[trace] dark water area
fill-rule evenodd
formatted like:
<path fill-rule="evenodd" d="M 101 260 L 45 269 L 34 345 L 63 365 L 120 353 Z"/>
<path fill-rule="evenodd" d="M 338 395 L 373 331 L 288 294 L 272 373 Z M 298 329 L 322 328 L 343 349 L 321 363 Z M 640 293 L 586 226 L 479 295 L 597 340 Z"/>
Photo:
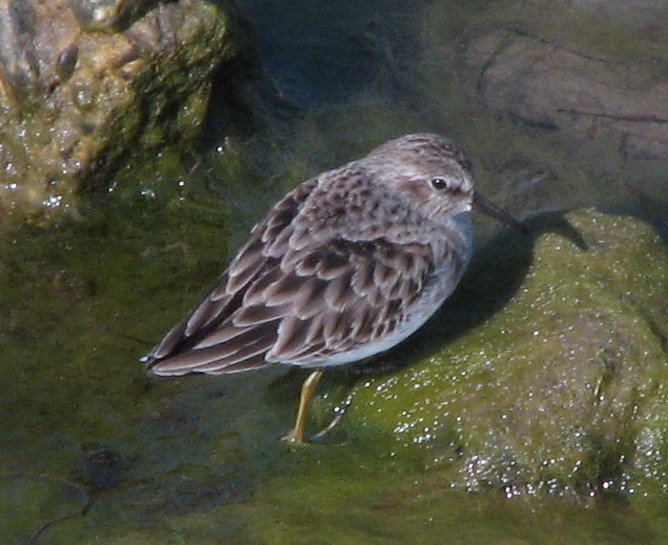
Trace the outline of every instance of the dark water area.
<path fill-rule="evenodd" d="M 346 427 L 346 414 L 328 442 L 294 449 L 277 441 L 290 426 L 303 373 L 282 368 L 224 377 L 185 377 L 166 381 L 148 377 L 138 360 L 216 279 L 259 217 L 284 193 L 312 175 L 361 156 L 383 141 L 411 132 L 446 133 L 472 156 L 483 194 L 522 220 L 585 207 L 646 221 L 665 241 L 668 234 L 668 154 L 661 127 L 667 122 L 668 10 L 663 1 L 637 3 L 485 1 L 457 2 L 331 2 L 244 0 L 240 4 L 255 31 L 271 97 L 258 99 L 263 118 L 256 129 L 228 131 L 214 93 L 201 155 L 187 165 L 166 157 L 161 169 L 124 172 L 107 200 L 83 206 L 84 221 L 65 223 L 50 231 L 31 227 L 10 232 L 1 243 L 0 332 L 0 543 L 263 543 L 333 543 L 656 544 L 668 543 L 668 417 L 664 411 L 648 416 L 655 431 L 634 441 L 661 446 L 646 455 L 653 461 L 624 473 L 623 486 L 603 479 L 587 492 L 543 482 L 505 488 L 495 483 L 455 486 L 450 463 L 419 449 L 395 447 L 396 439 L 371 417 L 358 416 L 363 407 L 375 415 L 374 400 L 350 410 L 363 425 Z M 647 244 L 626 260 L 644 256 L 655 269 L 640 277 L 656 287 L 637 297 L 630 285 L 628 298 L 653 300 L 643 318 L 628 318 L 628 323 L 649 323 L 665 339 L 667 325 L 661 275 L 666 260 L 660 246 Z M 355 385 L 362 390 L 367 376 L 340 371 L 327 378 L 315 403 L 310 429 L 325 427 Z M 477 246 L 487 257 L 500 239 L 502 228 L 491 220 L 475 218 Z M 468 358 L 430 348 L 443 334 L 432 327 L 420 360 L 449 361 L 464 374 Z M 639 389 L 638 397 L 665 396 L 668 370 Z M 479 350 L 475 319 L 457 335 L 464 350 Z M 512 352 L 502 330 L 486 342 Z M 530 314 L 515 309 L 510 323 L 532 323 Z M 462 303 L 477 287 L 475 278 L 463 284 Z M 410 349 L 396 357 L 402 366 L 413 365 Z M 485 274 L 489 256 L 474 265 L 473 274 Z M 645 360 L 662 356 L 648 344 Z M 463 399 L 469 392 L 457 383 L 453 392 Z M 406 398 L 420 404 L 418 389 Z M 545 416 L 559 423 L 560 413 Z"/>
<path fill-rule="evenodd" d="M 337 3 L 324 8 L 317 3 L 293 2 L 279 5 L 269 2 L 242 2 L 243 7 L 257 30 L 262 59 L 288 109 L 289 124 L 270 134 L 265 154 L 277 161 L 269 167 L 273 175 L 307 161 L 303 177 L 361 155 L 379 143 L 408 132 L 431 131 L 446 134 L 472 155 L 484 191 L 523 218 L 542 211 L 593 207 L 615 213 L 632 214 L 652 223 L 666 236 L 667 154 L 655 148 L 665 146 L 665 134 L 652 132 L 666 123 L 663 101 L 665 86 L 658 85 L 655 95 L 645 89 L 665 73 L 666 34 L 653 26 L 667 17 L 660 3 L 650 3 L 631 14 L 596 2 L 570 9 L 567 2 L 551 4 L 551 14 L 542 13 L 539 3 L 497 2 L 418 2 Z M 520 70 L 505 65 L 490 74 L 490 67 L 504 49 L 486 51 L 494 33 L 504 33 L 504 39 L 528 51 L 526 63 L 544 53 L 533 42 L 569 53 L 536 69 L 559 71 L 553 78 L 573 79 L 555 90 L 553 81 L 539 76 L 532 89 L 531 67 Z M 569 120 L 552 119 L 543 112 L 560 100 L 562 92 L 581 94 L 591 117 Z M 645 147 L 634 152 L 628 142 L 639 131 L 647 131 Z M 626 125 L 614 118 L 644 119 L 643 106 L 656 123 Z M 600 71 L 592 75 L 591 92 L 578 71 Z M 640 74 L 625 78 L 619 72 L 635 70 Z M 573 109 L 570 97 L 566 97 L 562 110 Z M 506 79 L 522 79 L 514 90 Z M 602 83 L 616 76 L 619 80 L 604 88 Z M 485 88 L 502 99 L 486 96 Z M 634 96 L 634 86 L 644 91 Z M 629 23 L 619 29 L 622 18 Z"/>

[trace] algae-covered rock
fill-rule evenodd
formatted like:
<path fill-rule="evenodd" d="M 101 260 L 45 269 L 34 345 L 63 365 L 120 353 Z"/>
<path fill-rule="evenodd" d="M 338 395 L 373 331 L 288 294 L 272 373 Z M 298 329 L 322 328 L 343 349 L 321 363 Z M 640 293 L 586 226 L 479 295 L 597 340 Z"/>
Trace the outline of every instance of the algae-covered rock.
<path fill-rule="evenodd" d="M 601 490 L 632 494 L 649 482 L 668 488 L 668 391 L 668 359 L 666 355 L 668 253 L 650 227 L 632 218 L 609 216 L 589 211 L 569 214 L 567 219 L 586 241 L 588 250 L 547 227 L 532 243 L 517 243 L 517 237 L 494 241 L 483 250 L 460 294 L 429 328 L 429 337 L 421 341 L 428 355 L 403 370 L 362 380 L 352 393 L 348 416 L 354 435 L 392 435 L 387 454 L 417 453 L 426 465 L 443 468 L 452 486 L 475 490 L 489 486 L 511 495 L 544 489 L 557 493 L 591 495 Z M 494 307 L 494 294 L 515 280 L 522 282 L 500 309 L 444 346 L 438 341 L 476 318 L 469 316 Z"/>
<path fill-rule="evenodd" d="M 13 215 L 54 213 L 76 205 L 75 195 L 81 183 L 106 188 L 112 174 L 122 167 L 151 160 L 168 145 L 178 142 L 187 146 L 197 133 L 207 108 L 213 70 L 237 56 L 239 47 L 235 31 L 235 17 L 230 4 L 226 12 L 205 0 L 182 0 L 170 2 L 107 0 L 103 1 L 63 0 L 40 2 L 23 0 L 16 2 L 0 2 L 0 215 L 1 220 Z"/>

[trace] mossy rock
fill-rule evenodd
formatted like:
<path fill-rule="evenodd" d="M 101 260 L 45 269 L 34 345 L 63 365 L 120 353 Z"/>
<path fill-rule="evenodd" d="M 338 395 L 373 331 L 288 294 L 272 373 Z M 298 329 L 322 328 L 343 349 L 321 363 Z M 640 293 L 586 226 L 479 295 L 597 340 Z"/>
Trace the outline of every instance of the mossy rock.
<path fill-rule="evenodd" d="M 651 543 L 666 543 L 665 363 L 659 333 L 664 326 L 666 252 L 648 226 L 634 220 L 580 211 L 567 218 L 591 247 L 585 252 L 564 235 L 567 226 L 544 216 L 533 223 L 534 239 L 508 231 L 480 249 L 462 285 L 425 332 L 383 363 L 399 360 L 406 368 L 356 379 L 348 412 L 325 442 L 293 448 L 277 440 L 290 428 L 303 371 L 270 370 L 219 377 L 187 377 L 165 381 L 147 378 L 137 359 L 145 347 L 125 334 L 148 339 L 171 324 L 218 274 L 228 240 L 221 237 L 220 210 L 188 199 L 169 202 L 161 196 L 98 216 L 96 225 L 76 223 L 55 230 L 32 230 L 21 245 L 7 241 L 0 267 L 9 280 L 3 301 L 7 327 L 0 333 L 3 369 L 0 491 L 0 533 L 7 543 L 369 543 L 440 543 L 445 534 L 451 543 Z M 338 373 L 328 371 L 313 415 L 331 419 L 332 400 L 345 384 Z M 507 502 L 502 495 L 545 489 L 604 500 L 604 509 L 541 494 Z M 625 492 L 621 502 L 610 501 L 596 489 Z M 490 494 L 469 494 L 465 489 L 492 490 Z M 575 324 L 587 333 L 578 337 Z"/>
<path fill-rule="evenodd" d="M 666 355 L 668 252 L 650 226 L 629 217 L 614 217 L 591 211 L 577 211 L 566 216 L 566 221 L 540 218 L 534 222 L 535 239 L 520 241 L 517 234 L 504 235 L 482 249 L 458 295 L 429 326 L 426 334 L 415 342 L 412 351 L 422 352 L 418 360 L 397 372 L 373 376 L 359 382 L 352 392 L 347 417 L 352 439 L 376 436 L 392 438 L 383 444 L 387 455 L 416 454 L 425 465 L 442 469 L 453 487 L 474 490 L 491 487 L 510 495 L 541 490 L 585 497 L 600 491 L 633 493 L 647 483 L 665 487 L 667 478 L 668 362 Z M 472 328 L 482 313 L 484 321 Z M 563 235 L 572 228 L 571 237 Z"/>
<path fill-rule="evenodd" d="M 82 194 L 102 194 L 118 189 L 120 173 L 133 169 L 132 192 L 137 192 L 138 170 L 149 163 L 152 173 L 168 168 L 164 157 L 189 157 L 197 142 L 208 107 L 214 74 L 223 64 L 227 68 L 237 61 L 246 46 L 234 2 L 220 7 L 204 0 L 162 2 L 146 1 L 132 3 L 123 1 L 91 2 L 64 0 L 48 3 L 25 0 L 11 10 L 0 10 L 0 25 L 12 30 L 0 37 L 5 56 L 6 69 L 0 73 L 0 169 L 4 173 L 0 190 L 0 226 L 25 219 L 32 225 L 49 225 L 64 215 L 79 216 Z M 230 89 L 243 77 L 232 68 L 219 76 Z"/>

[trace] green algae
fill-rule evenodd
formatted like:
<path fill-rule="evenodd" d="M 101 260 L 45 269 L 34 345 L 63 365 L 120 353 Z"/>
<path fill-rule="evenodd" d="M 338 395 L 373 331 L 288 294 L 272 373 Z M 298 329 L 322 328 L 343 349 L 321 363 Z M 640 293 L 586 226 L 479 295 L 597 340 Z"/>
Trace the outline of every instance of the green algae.
<path fill-rule="evenodd" d="M 4 381 L 0 384 L 2 517 L 0 531 L 10 542 L 79 543 L 434 543 L 446 532 L 456 543 L 636 543 L 661 543 L 668 532 L 662 512 L 665 506 L 665 395 L 660 386 L 666 375 L 656 376 L 657 334 L 665 322 L 656 303 L 662 297 L 665 254 L 650 229 L 634 220 L 581 212 L 569 217 L 593 249 L 587 252 L 555 232 L 537 236 L 535 241 L 506 233 L 483 248 L 457 296 L 432 324 L 426 334 L 388 360 L 409 367 L 360 377 L 333 372 L 323 385 L 310 425 L 314 430 L 331 420 L 333 404 L 348 397 L 347 384 L 354 384 L 349 410 L 325 443 L 294 450 L 277 441 L 290 426 L 302 374 L 277 370 L 229 377 L 164 380 L 148 379 L 137 360 L 222 270 L 230 238 L 241 237 L 263 200 L 272 201 L 284 182 L 272 180 L 267 187 L 229 183 L 225 202 L 209 189 L 194 184 L 176 165 L 145 192 L 120 191 L 120 198 L 88 212 L 85 222 L 65 222 L 56 230 L 18 229 L 4 242 L 0 270 L 7 280 L 0 298 L 5 319 L 0 335 Z M 629 474 L 624 501 L 595 489 L 594 502 L 584 510 L 571 500 L 528 492 L 528 485 L 562 476 L 580 458 L 582 479 L 567 477 L 572 489 L 586 496 L 605 463 L 614 475 Z M 588 317 L 585 307 L 606 302 L 594 322 L 584 319 L 590 338 L 612 329 L 625 336 L 622 357 L 603 343 L 603 350 L 573 340 L 581 365 L 560 364 L 547 332 Z M 474 476 L 457 471 L 464 457 L 477 448 L 498 465 Z M 230 148 L 229 163 L 215 174 L 230 177 L 243 171 L 240 151 Z M 632 463 L 614 467 L 621 455 L 629 456 L 640 448 L 663 450 L 653 463 L 634 454 Z M 588 435 L 573 449 L 573 430 L 582 422 L 589 423 Z M 497 481 L 502 468 L 513 486 L 511 503 Z M 630 428 L 621 419 L 631 400 L 639 409 Z M 499 281 L 480 286 L 488 267 Z M 554 386 L 588 380 L 581 390 Z M 594 402 L 597 390 L 615 401 Z M 498 259 L 498 248 L 515 249 L 504 259 Z M 448 327 L 453 312 L 459 325 Z M 538 327 L 546 333 L 526 335 Z"/>
<path fill-rule="evenodd" d="M 602 491 L 637 494 L 644 485 L 656 493 L 666 493 L 665 437 L 667 360 L 664 344 L 668 319 L 656 302 L 668 300 L 665 280 L 668 263 L 665 249 L 650 228 L 633 220 L 579 212 L 568 217 L 590 246 L 586 252 L 556 232 L 538 237 L 522 282 L 500 311 L 439 349 L 439 340 L 457 320 L 465 319 L 466 310 L 456 309 L 448 316 L 448 306 L 421 342 L 426 353 L 404 371 L 387 377 L 369 378 L 354 389 L 348 416 L 358 435 L 370 428 L 395 437 L 391 450 L 421 451 L 424 464 L 445 469 L 445 478 L 454 486 L 470 490 L 501 489 L 512 495 L 544 489 L 555 493 L 587 495 Z M 485 281 L 491 274 L 496 289 L 509 280 L 502 270 L 512 262 L 526 260 L 508 243 L 495 245 L 496 259 L 474 273 L 476 285 L 463 287 L 469 296 L 486 297 Z M 473 305 L 470 310 L 479 316 L 481 305 Z M 656 479 L 644 480 L 651 473 Z"/>
<path fill-rule="evenodd" d="M 0 302 L 4 318 L 0 330 L 0 363 L 5 379 L 0 384 L 0 466 L 3 514 L 0 518 L 0 532 L 10 543 L 44 539 L 48 542 L 84 542 L 101 526 L 127 521 L 140 526 L 145 519 L 156 520 L 168 513 L 246 500 L 256 480 L 274 466 L 273 456 L 284 451 L 277 441 L 292 417 L 292 400 L 297 384 L 281 399 L 280 410 L 257 413 L 258 389 L 272 379 L 272 372 L 225 381 L 159 381 L 148 377 L 138 361 L 225 267 L 229 239 L 240 239 L 258 215 L 255 208 L 266 205 L 249 178 L 245 184 L 230 183 L 229 203 L 203 182 L 202 166 L 194 173 L 185 171 L 174 155 L 165 154 L 162 171 L 156 172 L 147 164 L 145 177 L 136 170 L 125 175 L 145 180 L 139 188 L 129 186 L 121 176 L 112 188 L 114 194 L 83 206 L 79 221 L 63 220 L 49 230 L 26 226 L 7 231 L 2 242 Z M 239 154 L 228 148 L 226 175 L 241 177 Z M 274 200 L 280 187 L 265 192 L 265 199 Z M 200 406 L 207 406 L 215 412 L 202 415 Z M 252 434 L 240 434 L 239 429 L 255 430 Z"/>

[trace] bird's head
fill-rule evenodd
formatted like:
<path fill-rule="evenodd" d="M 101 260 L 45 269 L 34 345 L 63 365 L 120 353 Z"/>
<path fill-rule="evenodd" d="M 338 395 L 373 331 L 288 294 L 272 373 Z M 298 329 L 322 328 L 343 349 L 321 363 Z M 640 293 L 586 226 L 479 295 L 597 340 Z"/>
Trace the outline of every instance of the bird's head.
<path fill-rule="evenodd" d="M 525 230 L 516 220 L 475 191 L 472 164 L 464 152 L 442 136 L 431 134 L 411 134 L 388 142 L 372 151 L 367 157 L 373 164 L 379 179 L 387 180 L 391 190 L 396 191 L 405 196 L 411 203 L 433 219 L 448 219 L 474 209 L 519 229 Z"/>

